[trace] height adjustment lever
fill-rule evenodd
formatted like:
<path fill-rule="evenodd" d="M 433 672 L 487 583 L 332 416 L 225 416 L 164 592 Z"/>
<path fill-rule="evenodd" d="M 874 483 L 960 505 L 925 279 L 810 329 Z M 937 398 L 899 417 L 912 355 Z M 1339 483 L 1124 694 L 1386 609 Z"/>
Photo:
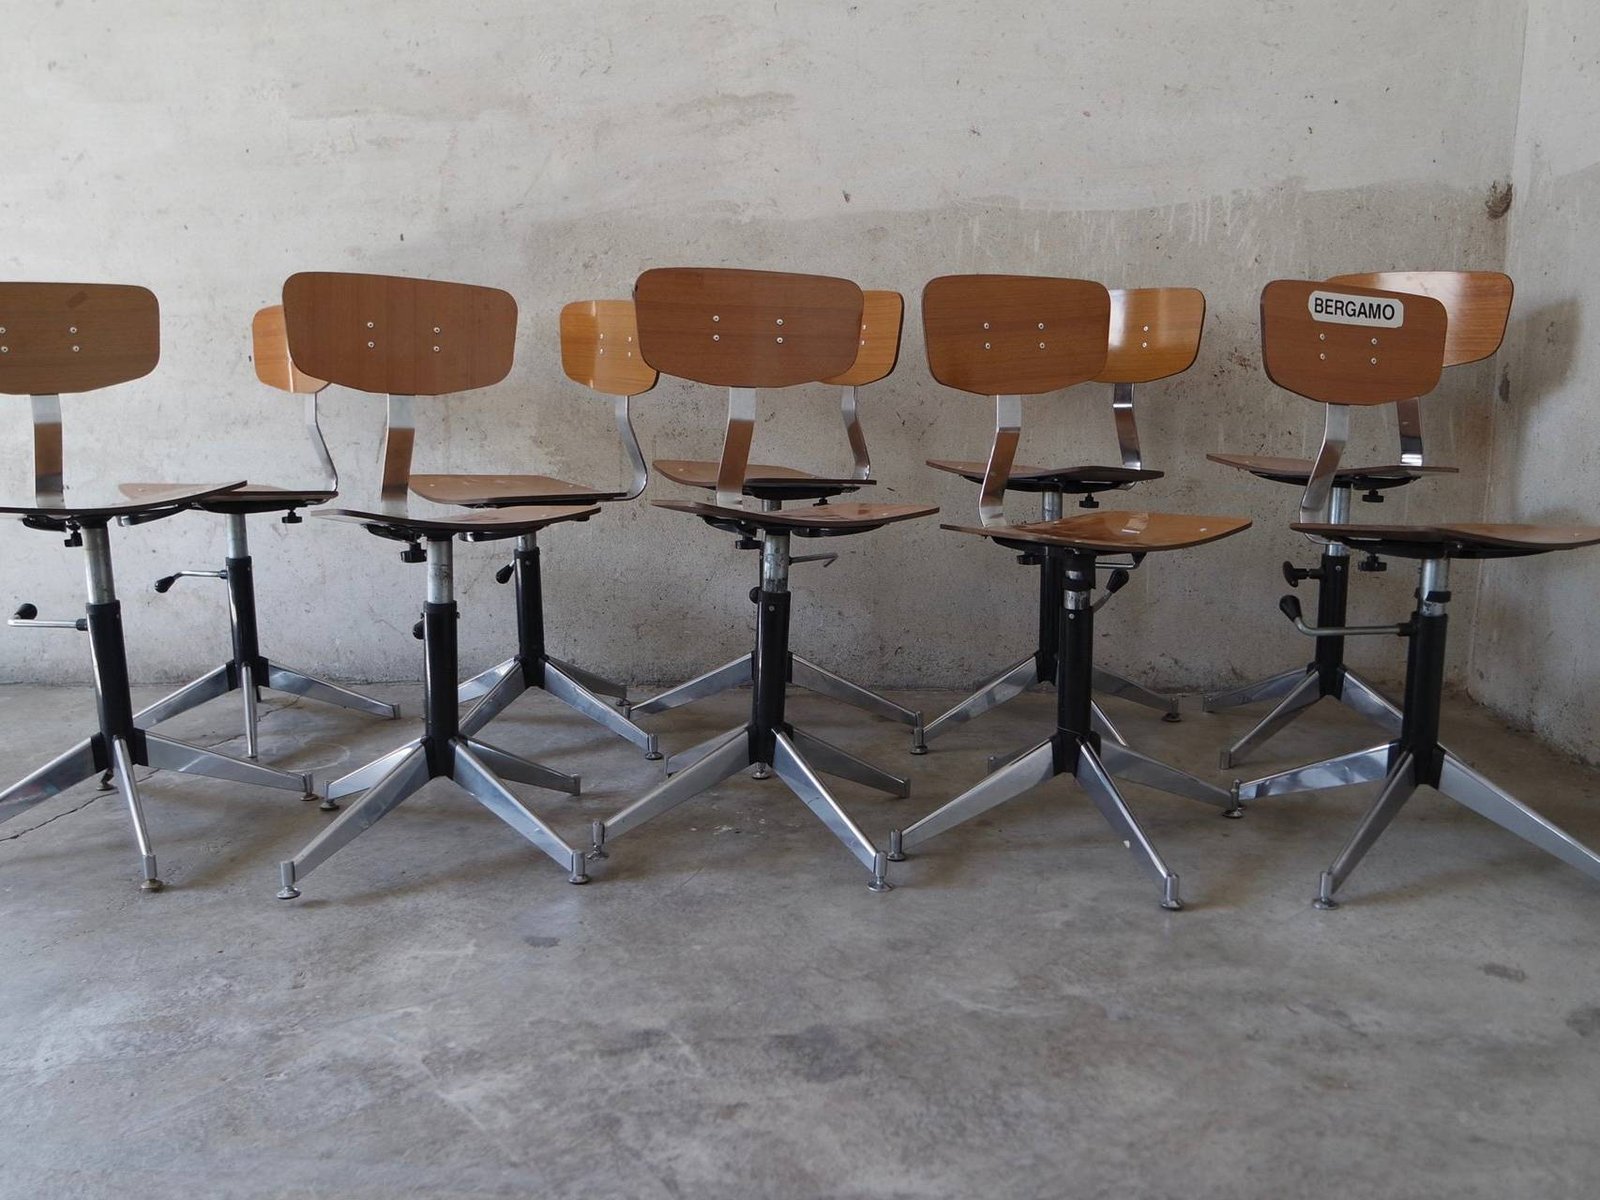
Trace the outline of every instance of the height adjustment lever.
<path fill-rule="evenodd" d="M 494 577 L 496 582 L 503 585 L 511 579 L 515 570 L 515 563 L 508 563 L 497 570 Z"/>
<path fill-rule="evenodd" d="M 1096 611 L 1105 605 L 1113 595 L 1128 583 L 1131 577 L 1129 571 L 1123 568 L 1117 568 L 1110 573 L 1105 583 L 1103 594 L 1091 604 L 1091 610 Z"/>
<path fill-rule="evenodd" d="M 832 564 L 839 557 L 835 551 L 817 554 L 792 556 L 790 560 L 791 565 L 812 562 L 819 562 L 825 567 Z"/>
<path fill-rule="evenodd" d="M 172 574 L 157 579 L 153 585 L 154 592 L 158 594 L 166 594 L 180 578 L 202 578 L 227 579 L 227 570 L 181 570 Z"/>
<path fill-rule="evenodd" d="M 10 626 L 22 628 L 51 629 L 70 629 L 83 632 L 87 631 L 88 623 L 86 618 L 79 618 L 75 620 L 39 620 L 37 607 L 30 603 L 23 603 L 6 623 Z"/>
<path fill-rule="evenodd" d="M 1388 635 L 1405 637 L 1412 633 L 1411 622 L 1386 625 L 1328 627 L 1316 627 L 1304 622 L 1301 605 L 1298 596 L 1286 595 L 1280 599 L 1279 608 L 1300 633 L 1312 637 L 1335 637 Z"/>

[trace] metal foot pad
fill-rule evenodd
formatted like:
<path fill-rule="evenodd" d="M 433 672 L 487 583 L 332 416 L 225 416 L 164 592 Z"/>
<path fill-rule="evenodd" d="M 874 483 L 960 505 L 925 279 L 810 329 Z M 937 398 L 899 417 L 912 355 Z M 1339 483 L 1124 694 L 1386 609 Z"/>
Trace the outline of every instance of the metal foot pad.
<path fill-rule="evenodd" d="M 1165 881 L 1163 895 L 1160 905 L 1162 909 L 1170 911 L 1180 911 L 1185 907 L 1179 895 L 1179 880 L 1177 875 L 1168 875 Z"/>
<path fill-rule="evenodd" d="M 1229 819 L 1241 819 L 1245 814 L 1245 809 L 1240 800 L 1241 780 L 1236 779 L 1231 786 L 1230 791 L 1233 806 L 1223 811 L 1222 816 Z"/>
<path fill-rule="evenodd" d="M 576 885 L 587 884 L 590 880 L 586 870 L 586 857 L 584 852 L 575 850 L 571 854 L 570 866 L 569 883 Z"/>
<path fill-rule="evenodd" d="M 1182 719 L 1181 711 L 1173 710 L 1163 714 L 1161 720 L 1167 723 L 1181 723 Z"/>
<path fill-rule="evenodd" d="M 903 862 L 906 858 L 902 846 L 902 830 L 895 829 L 890 831 L 889 840 L 889 849 L 886 857 L 889 862 Z"/>
<path fill-rule="evenodd" d="M 1328 911 L 1336 909 L 1340 906 L 1333 896 L 1335 886 L 1331 874 L 1324 872 L 1320 878 L 1319 885 L 1319 894 L 1313 902 L 1313 907 L 1319 910 Z"/>
<path fill-rule="evenodd" d="M 888 857 L 884 852 L 877 852 L 874 856 L 873 877 L 868 890 L 877 893 L 881 893 L 893 890 L 893 885 L 888 882 L 886 877 Z"/>
<path fill-rule="evenodd" d="M 162 891 L 165 885 L 161 879 L 154 877 L 143 879 L 140 885 L 142 891 L 154 893 Z"/>

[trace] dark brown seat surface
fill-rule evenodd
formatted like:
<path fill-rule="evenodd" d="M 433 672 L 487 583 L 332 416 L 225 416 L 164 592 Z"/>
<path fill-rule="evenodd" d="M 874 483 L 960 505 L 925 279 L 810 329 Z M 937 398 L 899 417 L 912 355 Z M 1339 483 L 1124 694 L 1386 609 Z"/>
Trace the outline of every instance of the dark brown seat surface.
<path fill-rule="evenodd" d="M 1423 557 L 1486 558 L 1528 555 L 1600 544 L 1600 526 L 1548 526 L 1512 523 L 1474 523 L 1470 522 L 1411 525 L 1292 523 L 1291 529 L 1357 547 L 1402 557 Z"/>
<path fill-rule="evenodd" d="M 591 504 L 620 499 L 628 495 L 625 490 L 600 490 L 543 475 L 516 474 L 424 474 L 410 476 L 410 488 L 413 493 L 435 503 L 468 507 L 486 507 Z"/>
<path fill-rule="evenodd" d="M 885 525 L 935 514 L 939 511 L 937 506 L 907 504 L 857 503 L 827 504 L 767 512 L 720 506 L 712 503 L 657 500 L 655 506 L 711 519 L 733 522 L 754 527 L 784 530 L 811 529 L 826 533 L 865 532 Z"/>
<path fill-rule="evenodd" d="M 75 502 L 69 494 L 60 505 L 44 505 L 35 500 L 27 502 L 0 502 L 0 513 L 31 515 L 55 518 L 91 518 L 128 516 L 177 508 L 199 506 L 197 502 L 245 487 L 243 480 L 230 483 L 150 485 L 147 494 L 122 500 Z"/>
<path fill-rule="evenodd" d="M 1177 550 L 1212 542 L 1250 528 L 1251 520 L 1241 517 L 1158 513 L 1134 511 L 1102 511 L 1044 521 L 990 527 L 944 524 L 940 528 L 1011 542 L 1024 542 L 1109 553 Z"/>
<path fill-rule="evenodd" d="M 1303 458 L 1236 454 L 1207 454 L 1208 460 L 1275 481 L 1305 486 L 1313 467 L 1312 460 Z M 1386 464 L 1371 466 L 1338 468 L 1335 478 L 1337 482 L 1354 483 L 1377 481 L 1409 482 L 1428 474 L 1458 473 L 1459 469 L 1451 466 Z"/>
<path fill-rule="evenodd" d="M 213 513 L 260 512 L 280 511 L 323 504 L 335 498 L 338 492 L 324 489 L 288 489 L 262 484 L 247 483 L 215 498 L 196 503 L 194 507 Z M 127 483 L 119 485 L 119 490 L 131 499 L 140 500 L 159 495 L 170 489 L 200 486 L 196 485 L 160 483 Z"/>
<path fill-rule="evenodd" d="M 876 480 L 821 476 L 799 469 L 779 465 L 751 463 L 746 466 L 743 492 L 753 495 L 788 495 L 799 498 L 820 498 L 875 485 Z M 654 460 L 653 465 L 663 476 L 682 485 L 710 490 L 716 487 L 719 462 L 711 460 Z"/>
<path fill-rule="evenodd" d="M 1165 472 L 1116 466 L 1087 465 L 1063 467 L 1046 467 L 1013 465 L 1008 475 L 1008 487 L 1018 490 L 1038 490 L 1038 485 L 1100 485 L 1107 489 L 1126 484 L 1162 478 Z M 957 474 L 973 482 L 982 483 L 988 466 L 985 461 L 962 460 L 926 460 L 926 465 L 945 472 Z"/>
<path fill-rule="evenodd" d="M 439 534 L 464 534 L 485 540 L 518 536 L 539 530 L 556 523 L 586 519 L 602 511 L 597 505 L 563 507 L 547 506 L 483 509 L 462 513 L 421 514 L 339 509 L 313 514 L 324 519 L 354 523 L 392 533 Z"/>

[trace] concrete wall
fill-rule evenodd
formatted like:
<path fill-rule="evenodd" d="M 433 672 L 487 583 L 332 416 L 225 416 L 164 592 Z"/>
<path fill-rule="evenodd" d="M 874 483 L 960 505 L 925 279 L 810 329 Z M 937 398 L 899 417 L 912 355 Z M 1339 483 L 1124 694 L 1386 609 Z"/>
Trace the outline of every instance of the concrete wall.
<path fill-rule="evenodd" d="M 1514 318 L 1501 358 L 1502 382 L 1494 412 L 1489 518 L 1560 524 L 1600 524 L 1596 479 L 1600 472 L 1600 441 L 1595 434 L 1600 361 L 1596 314 L 1600 299 L 1600 247 L 1594 230 L 1600 197 L 1600 9 L 1581 0 L 1536 0 L 1530 6 L 1516 151 L 1507 267 L 1518 287 Z M 1600 690 L 1600 554 L 1590 550 L 1492 564 L 1485 566 L 1469 685 L 1474 694 L 1513 720 L 1590 759 L 1600 759 L 1596 698 Z"/>
<path fill-rule="evenodd" d="M 835 272 L 907 293 L 909 336 L 898 374 L 863 397 L 882 496 L 936 500 L 961 521 L 975 513 L 973 488 L 922 467 L 924 457 L 982 455 L 993 414 L 927 378 L 915 296 L 932 275 L 973 270 L 1065 273 L 1121 285 L 1196 284 L 1212 299 L 1206 342 L 1193 370 L 1140 395 L 1148 459 L 1171 474 L 1136 494 L 1138 505 L 1254 515 L 1257 527 L 1225 544 L 1151 561 L 1104 615 L 1104 660 L 1162 685 L 1222 684 L 1304 659 L 1309 648 L 1276 613 L 1279 560 L 1311 552 L 1286 526 L 1296 494 L 1204 462 L 1206 451 L 1308 452 L 1321 418 L 1309 403 L 1276 391 L 1259 372 L 1255 296 L 1269 278 L 1393 266 L 1499 267 L 1505 234 L 1484 200 L 1511 163 L 1523 22 L 1522 5 L 1155 0 L 1133 7 L 1095 1 L 747 4 L 469 0 L 446 6 L 355 0 L 338 5 L 8 1 L 0 56 L 10 104 L 0 196 L 0 275 L 142 281 L 163 298 L 165 351 L 156 375 L 111 394 L 68 400 L 69 477 L 119 479 L 239 477 L 291 484 L 312 476 L 295 405 L 254 382 L 245 330 L 294 269 L 390 271 L 502 285 L 523 304 L 518 368 L 503 386 L 424 411 L 419 470 L 538 469 L 589 482 L 621 477 L 606 408 L 559 376 L 554 314 L 565 299 L 625 295 L 640 268 L 686 262 Z M 1032 582 L 1005 553 L 927 522 L 838 543 L 838 565 L 797 569 L 797 641 L 819 660 L 881 684 L 960 685 L 1028 648 Z M 697 522 L 640 503 L 545 539 L 554 645 L 565 657 L 633 681 L 673 680 L 746 647 L 753 558 Z M 415 677 L 421 573 L 351 526 L 253 524 L 268 650 L 339 677 Z M 164 571 L 221 560 L 220 520 L 192 515 L 115 534 L 137 676 L 174 679 L 220 658 L 225 642 L 221 589 L 198 580 L 156 599 L 145 585 Z M 1396 494 L 1375 517 L 1476 513 L 1483 500 L 1493 374 L 1465 371 L 1427 404 L 1431 449 L 1464 473 Z M 79 608 L 80 566 L 56 538 L 0 524 L 1 604 L 31 598 L 49 615 Z M 846 461 L 832 395 L 819 388 L 805 402 L 768 399 L 758 455 L 831 470 Z M 1031 401 L 1025 454 L 1093 462 L 1115 452 L 1107 395 Z M 715 453 L 722 398 L 668 383 L 643 402 L 638 423 L 649 452 L 667 458 Z M 462 550 L 464 666 L 501 658 L 512 632 L 508 593 L 491 582 L 499 552 Z M 381 402 L 333 391 L 324 421 L 353 502 L 372 499 Z M 81 638 L 0 631 L 0 678 L 83 678 Z M 15 402 L 0 425 L 5 491 L 26 487 L 26 408 Z M 1409 577 L 1359 577 L 1356 617 L 1403 609 Z M 1371 415 L 1355 440 L 1388 459 L 1394 431 Z M 1399 661 L 1389 644 L 1358 648 L 1383 676 Z"/>

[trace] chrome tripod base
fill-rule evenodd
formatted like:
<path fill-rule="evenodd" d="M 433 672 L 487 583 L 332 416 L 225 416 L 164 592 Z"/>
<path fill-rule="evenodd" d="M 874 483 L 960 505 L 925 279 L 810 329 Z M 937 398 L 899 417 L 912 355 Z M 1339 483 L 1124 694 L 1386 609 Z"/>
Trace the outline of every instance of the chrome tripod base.
<path fill-rule="evenodd" d="M 1382 782 L 1377 797 L 1327 871 L 1320 876 L 1315 906 L 1321 910 L 1339 907 L 1335 895 L 1418 787 L 1415 758 L 1396 741 L 1234 785 L 1241 801 L 1369 782 Z M 1436 791 L 1600 882 L 1600 855 L 1462 762 L 1455 754 L 1441 747 Z"/>
<path fill-rule="evenodd" d="M 1171 871 L 1132 813 L 1114 780 L 1120 778 L 1210 804 L 1232 816 L 1238 806 L 1228 792 L 1119 743 L 1103 742 L 1098 751 L 1089 741 L 1073 739 L 1070 734 L 1059 733 L 1033 747 L 939 809 L 901 831 L 890 833 L 890 861 L 902 861 L 906 850 L 998 806 L 1061 774 L 1071 774 L 1124 844 L 1133 851 L 1161 887 L 1160 907 L 1175 911 L 1182 908 L 1177 875 Z"/>
<path fill-rule="evenodd" d="M 1247 733 L 1219 754 L 1220 768 L 1228 769 L 1241 763 L 1251 754 L 1324 696 L 1333 698 L 1366 717 L 1390 735 L 1398 735 L 1401 723 L 1401 710 L 1369 682 L 1347 667 L 1343 669 L 1341 686 L 1337 696 L 1324 690 L 1317 670 L 1313 667 L 1294 669 L 1232 689 L 1206 695 L 1201 704 L 1206 712 L 1217 712 L 1265 700 L 1277 700 L 1273 709 Z"/>
<path fill-rule="evenodd" d="M 657 737 L 633 722 L 628 714 L 625 687 L 559 660 L 545 658 L 542 669 L 542 685 L 528 681 L 541 675 L 538 669 L 529 672 L 521 656 L 515 656 L 462 683 L 458 690 L 458 702 L 478 701 L 472 713 L 463 718 L 463 725 L 479 713 L 474 731 L 500 713 L 526 691 L 541 690 L 593 722 L 643 749 L 647 760 L 661 760 Z"/>
<path fill-rule="evenodd" d="M 298 884 L 326 859 L 393 810 L 436 775 L 446 777 L 567 871 L 569 883 L 588 883 L 583 852 L 575 850 L 510 792 L 500 777 L 573 794 L 580 793 L 580 779 L 518 757 L 466 734 L 451 740 L 446 749 L 450 769 L 439 772 L 430 761 L 430 750 L 423 738 L 415 740 L 330 785 L 330 791 L 345 794 L 364 789 L 366 794 L 350 805 L 294 858 L 281 863 L 279 899 L 294 899 L 301 894 Z"/>
<path fill-rule="evenodd" d="M 878 716 L 911 726 L 915 742 L 921 744 L 924 735 L 922 712 L 905 707 L 840 676 L 796 654 L 790 656 L 788 683 L 853 706 Z M 628 716 L 645 715 L 668 711 L 753 682 L 752 655 L 748 653 L 646 700 L 627 706 Z"/>
<path fill-rule="evenodd" d="M 877 893 L 892 890 L 886 878 L 888 856 L 877 849 L 839 804 L 818 775 L 819 771 L 901 797 L 909 795 L 909 782 L 880 769 L 805 731 L 793 727 L 772 732 L 771 771 L 793 792 L 871 874 L 869 889 Z M 754 732 L 750 726 L 740 726 L 691 751 L 676 773 L 607 820 L 594 823 L 592 857 L 606 857 L 606 846 L 624 833 L 672 809 L 757 763 L 753 754 Z"/>
<path fill-rule="evenodd" d="M 927 742 L 960 724 L 964 724 L 1042 684 L 1053 684 L 1053 679 L 1041 678 L 1038 656 L 1030 655 L 985 681 L 970 695 L 928 724 L 920 736 L 914 736 L 911 753 L 927 754 Z M 1182 720 L 1178 697 L 1156 692 L 1114 673 L 1097 667 L 1092 669 L 1092 686 L 1095 692 L 1120 698 L 1161 712 L 1163 721 L 1174 723 Z M 1097 703 L 1094 714 L 1098 730 L 1115 741 L 1124 741 Z M 1016 755 L 991 758 L 991 764 L 1011 761 Z"/>
<path fill-rule="evenodd" d="M 264 679 L 257 679 L 251 666 L 225 663 L 135 714 L 135 720 L 143 726 L 160 724 L 203 704 L 234 691 L 242 692 L 247 759 L 256 760 L 259 749 L 258 693 L 264 688 L 319 701 L 389 719 L 399 718 L 398 707 L 291 668 L 269 663 Z"/>

